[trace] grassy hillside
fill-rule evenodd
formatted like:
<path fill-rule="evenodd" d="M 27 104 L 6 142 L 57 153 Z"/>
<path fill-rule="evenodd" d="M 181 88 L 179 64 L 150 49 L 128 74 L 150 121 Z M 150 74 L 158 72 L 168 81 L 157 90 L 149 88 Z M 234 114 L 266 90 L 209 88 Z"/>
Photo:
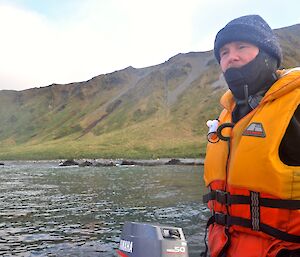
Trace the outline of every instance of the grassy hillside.
<path fill-rule="evenodd" d="M 147 158 L 170 157 L 198 157 L 204 154 L 206 142 L 206 119 L 216 118 L 221 109 L 219 105 L 219 98 L 226 89 L 226 85 L 220 76 L 221 73 L 211 51 L 203 53 L 194 52 L 176 55 L 164 63 L 146 68 L 140 69 L 129 67 L 123 70 L 98 76 L 86 82 L 59 85 L 55 84 L 42 88 L 35 88 L 22 91 L 0 91 L 0 155 L 0 159 L 54 159 L 77 158 Z M 300 62 L 299 48 L 300 36 L 300 24 L 290 27 L 276 30 L 283 47 L 284 55 L 284 67 L 299 66 Z"/>

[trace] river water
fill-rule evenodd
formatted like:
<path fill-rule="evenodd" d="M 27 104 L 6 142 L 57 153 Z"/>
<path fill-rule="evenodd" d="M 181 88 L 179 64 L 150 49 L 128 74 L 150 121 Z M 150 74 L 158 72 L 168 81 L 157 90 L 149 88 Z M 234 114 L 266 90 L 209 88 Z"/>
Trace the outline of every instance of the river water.
<path fill-rule="evenodd" d="M 165 166 L 143 167 L 139 166 L 125 167 L 59 167 L 57 162 L 5 162 L 5 166 L 0 167 L 0 256 L 99 256 L 107 257 L 116 256 L 114 249 L 118 248 L 119 238 L 124 222 L 129 221 L 159 223 L 165 225 L 182 227 L 188 243 L 190 257 L 198 257 L 200 252 L 204 248 L 203 239 L 205 224 L 209 213 L 202 203 L 202 196 L 205 190 L 202 182 L 203 166 Z"/>

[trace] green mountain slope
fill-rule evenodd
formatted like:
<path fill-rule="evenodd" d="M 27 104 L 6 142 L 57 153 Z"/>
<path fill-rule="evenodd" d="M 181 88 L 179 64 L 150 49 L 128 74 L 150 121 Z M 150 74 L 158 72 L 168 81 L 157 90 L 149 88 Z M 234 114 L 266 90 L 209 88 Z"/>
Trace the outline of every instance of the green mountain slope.
<path fill-rule="evenodd" d="M 216 118 L 221 109 L 218 104 L 220 96 L 227 88 L 211 51 L 202 53 L 193 52 L 185 54 L 178 54 L 162 64 L 141 69 L 130 67 L 123 70 L 95 77 L 88 81 L 63 85 L 54 84 L 47 87 L 30 89 L 22 91 L 0 91 L 0 159 L 43 159 L 66 158 L 146 158 L 169 157 L 198 157 L 205 152 L 206 138 L 206 119 Z M 283 63 L 285 67 L 298 66 L 300 62 L 299 46 L 300 42 L 300 24 L 286 28 L 276 30 L 284 50 L 284 59 Z"/>

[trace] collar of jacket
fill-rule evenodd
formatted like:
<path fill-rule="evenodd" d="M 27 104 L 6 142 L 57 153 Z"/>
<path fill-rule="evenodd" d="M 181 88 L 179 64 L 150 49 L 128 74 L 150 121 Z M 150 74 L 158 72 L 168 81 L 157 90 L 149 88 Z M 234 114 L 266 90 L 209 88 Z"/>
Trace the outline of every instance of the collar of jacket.
<path fill-rule="evenodd" d="M 262 100 L 261 99 L 261 103 L 263 103 L 274 100 L 291 91 L 297 88 L 299 88 L 300 90 L 300 67 L 299 67 L 287 70 L 279 70 L 276 72 L 279 78 L 270 88 L 266 93 Z M 227 90 L 221 98 L 220 100 L 220 104 L 227 110 L 231 112 L 232 112 L 236 104 L 233 95 L 230 90 Z"/>

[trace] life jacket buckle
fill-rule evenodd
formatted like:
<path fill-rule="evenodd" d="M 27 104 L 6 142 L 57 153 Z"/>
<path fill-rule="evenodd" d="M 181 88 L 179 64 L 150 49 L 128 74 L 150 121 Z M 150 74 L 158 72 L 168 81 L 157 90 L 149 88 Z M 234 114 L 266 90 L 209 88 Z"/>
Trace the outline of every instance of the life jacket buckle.
<path fill-rule="evenodd" d="M 230 194 L 228 192 L 219 190 L 216 190 L 216 196 L 215 200 L 218 202 L 223 204 L 227 206 L 228 204 L 229 206 L 229 200 L 228 202 L 229 196 Z"/>
<path fill-rule="evenodd" d="M 214 218 L 215 216 L 215 222 L 220 225 L 225 226 L 225 228 L 229 228 L 228 217 L 228 215 L 221 213 L 215 213 Z"/>

